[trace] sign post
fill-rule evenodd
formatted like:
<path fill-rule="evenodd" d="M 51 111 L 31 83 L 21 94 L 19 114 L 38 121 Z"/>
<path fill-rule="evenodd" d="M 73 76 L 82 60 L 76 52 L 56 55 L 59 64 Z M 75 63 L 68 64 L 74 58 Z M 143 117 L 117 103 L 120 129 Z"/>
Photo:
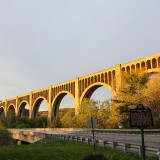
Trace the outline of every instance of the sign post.
<path fill-rule="evenodd" d="M 94 127 L 97 123 L 97 121 L 94 117 L 90 117 L 87 122 L 87 124 L 91 127 L 92 127 L 93 141 L 94 147 L 94 151 L 95 149 L 95 138 L 94 131 Z"/>
<path fill-rule="evenodd" d="M 144 104 L 138 104 L 136 108 L 134 109 L 130 109 L 130 127 L 137 127 L 141 129 L 141 133 L 142 145 L 142 154 L 143 160 L 145 160 L 145 152 L 144 137 L 144 128 L 149 127 L 153 125 L 153 121 L 152 114 L 150 109 L 145 109 L 143 105 Z"/>

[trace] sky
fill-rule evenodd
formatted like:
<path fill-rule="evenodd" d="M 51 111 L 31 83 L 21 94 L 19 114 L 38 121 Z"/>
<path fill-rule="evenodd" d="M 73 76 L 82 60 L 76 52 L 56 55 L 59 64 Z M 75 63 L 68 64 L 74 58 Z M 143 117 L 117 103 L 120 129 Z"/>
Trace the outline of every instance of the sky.
<path fill-rule="evenodd" d="M 0 100 L 4 100 L 10 98 L 56 84 L 64 82 L 69 80 L 112 67 L 118 64 L 122 64 L 134 60 L 155 54 L 160 52 L 160 0 L 101 0 L 13 0 L 0 0 Z M 102 91 L 99 97 L 104 97 L 104 92 Z"/>

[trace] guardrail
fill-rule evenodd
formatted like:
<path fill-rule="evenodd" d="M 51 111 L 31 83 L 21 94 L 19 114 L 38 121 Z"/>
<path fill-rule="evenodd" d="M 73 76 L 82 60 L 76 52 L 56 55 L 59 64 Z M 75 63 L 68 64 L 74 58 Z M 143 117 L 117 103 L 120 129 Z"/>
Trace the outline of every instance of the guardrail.
<path fill-rule="evenodd" d="M 94 144 L 95 141 L 95 145 L 104 147 L 105 148 L 109 148 L 114 150 L 118 150 L 126 152 L 130 152 L 137 153 L 141 156 L 142 156 L 142 149 L 141 145 L 136 144 L 132 144 L 120 142 L 111 141 L 107 140 L 103 140 L 97 139 L 94 140 L 91 138 L 82 137 L 70 135 L 53 134 L 46 134 L 46 138 L 49 139 L 53 139 L 68 140 L 78 142 L 86 143 L 90 144 Z M 147 156 L 158 157 L 159 160 L 160 160 L 160 148 L 155 147 L 145 146 L 145 152 Z"/>
<path fill-rule="evenodd" d="M 96 132 L 111 133 L 120 133 L 124 134 L 122 133 L 127 134 L 140 134 L 140 129 L 96 129 L 95 127 L 94 131 Z M 91 129 L 89 128 L 45 128 L 45 131 L 73 131 L 77 132 L 78 131 L 83 131 L 81 132 L 86 131 L 91 131 Z M 160 129 L 144 129 L 144 134 L 159 134 L 160 136 Z M 24 129 L 18 129 L 20 130 L 30 130 L 35 131 L 33 130 L 38 131 L 44 131 L 44 128 L 22 128 Z M 15 128 L 11 129 L 11 128 L 8 130 L 19 130 L 17 129 L 19 128 L 13 129 Z"/>

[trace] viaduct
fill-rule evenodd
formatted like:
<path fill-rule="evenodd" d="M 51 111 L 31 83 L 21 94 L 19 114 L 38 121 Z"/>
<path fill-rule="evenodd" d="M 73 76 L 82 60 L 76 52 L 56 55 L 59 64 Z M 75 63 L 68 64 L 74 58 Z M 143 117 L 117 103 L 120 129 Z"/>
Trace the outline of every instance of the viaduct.
<path fill-rule="evenodd" d="M 75 112 L 78 113 L 78 108 L 84 98 L 90 98 L 94 91 L 98 88 L 102 86 L 106 87 L 113 95 L 114 96 L 115 95 L 117 90 L 120 86 L 121 84 L 121 75 L 125 72 L 129 74 L 130 72 L 134 72 L 138 73 L 142 72 L 153 73 L 159 73 L 160 71 L 160 53 L 159 53 L 143 58 L 124 64 L 119 64 L 111 68 L 110 68 L 94 73 L 82 77 L 78 77 L 72 80 L 67 81 L 63 83 L 52 85 L 48 87 L 22 95 L 17 96 L 13 98 L 7 99 L 3 101 L 0 101 L 0 115 L 9 116 L 10 112 L 13 112 L 15 116 L 19 117 L 23 115 L 23 111 L 26 105 L 30 106 L 29 107 L 29 118 L 34 118 L 38 117 L 38 112 L 40 105 L 43 100 L 46 102 L 48 109 L 48 118 L 49 120 L 53 119 L 56 115 L 58 111 L 60 103 L 64 96 L 68 94 L 71 98 L 73 102 L 75 108 Z"/>

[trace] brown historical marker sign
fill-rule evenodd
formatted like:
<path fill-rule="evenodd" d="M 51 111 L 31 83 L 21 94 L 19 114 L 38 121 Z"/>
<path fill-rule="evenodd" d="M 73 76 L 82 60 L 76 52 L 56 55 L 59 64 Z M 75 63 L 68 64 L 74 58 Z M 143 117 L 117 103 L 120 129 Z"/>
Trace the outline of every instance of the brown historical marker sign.
<path fill-rule="evenodd" d="M 130 127 L 136 127 L 140 128 L 143 127 L 143 128 L 152 126 L 153 124 L 152 114 L 150 109 L 145 109 L 143 105 L 142 104 L 138 104 L 136 108 L 134 109 L 130 109 Z"/>

